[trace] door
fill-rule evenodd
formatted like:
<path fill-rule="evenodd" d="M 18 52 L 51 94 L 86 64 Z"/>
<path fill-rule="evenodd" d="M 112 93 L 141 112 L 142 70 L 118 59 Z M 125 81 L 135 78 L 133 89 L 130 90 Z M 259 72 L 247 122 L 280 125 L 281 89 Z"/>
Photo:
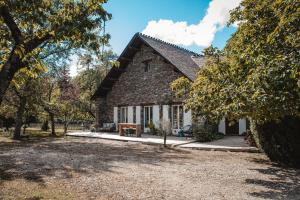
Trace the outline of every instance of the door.
<path fill-rule="evenodd" d="M 120 110 L 120 122 L 123 123 L 127 123 L 128 121 L 128 108 L 126 107 L 121 107 Z"/>
<path fill-rule="evenodd" d="M 225 129 L 226 135 L 238 135 L 239 133 L 239 122 L 238 120 L 230 121 L 229 120 L 225 119 L 225 127 L 226 125 Z"/>
<path fill-rule="evenodd" d="M 153 123 L 153 107 L 151 106 L 145 106 L 144 109 L 144 132 L 148 132 L 150 131 L 149 126 L 150 123 Z"/>
<path fill-rule="evenodd" d="M 173 105 L 172 108 L 172 125 L 173 133 L 176 134 L 177 134 L 177 132 L 182 126 L 183 128 L 183 106 L 181 105 Z"/>

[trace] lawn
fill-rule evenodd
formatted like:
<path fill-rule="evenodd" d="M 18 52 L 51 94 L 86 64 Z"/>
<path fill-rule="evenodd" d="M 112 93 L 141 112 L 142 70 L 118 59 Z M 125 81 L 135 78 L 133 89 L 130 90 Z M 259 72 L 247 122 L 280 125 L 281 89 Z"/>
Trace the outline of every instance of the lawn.
<path fill-rule="evenodd" d="M 33 200 L 44 199 L 180 199 L 268 199 L 300 199 L 300 170 L 279 167 L 271 163 L 264 154 L 205 151 L 189 151 L 177 149 L 165 149 L 159 146 L 147 145 L 137 143 L 123 142 L 95 139 L 62 137 L 58 138 L 50 138 L 44 137 L 33 140 L 27 140 L 15 142 L 5 137 L 0 137 L 0 199 L 29 199 Z"/>

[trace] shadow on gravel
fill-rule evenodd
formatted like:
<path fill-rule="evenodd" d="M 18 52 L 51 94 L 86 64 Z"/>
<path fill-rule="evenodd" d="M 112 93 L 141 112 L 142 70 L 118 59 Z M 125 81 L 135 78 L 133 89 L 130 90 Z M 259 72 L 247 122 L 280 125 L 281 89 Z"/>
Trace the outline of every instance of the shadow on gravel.
<path fill-rule="evenodd" d="M 108 172 L 117 173 L 114 169 L 127 165 L 114 164 L 116 162 L 133 163 L 137 165 L 144 164 L 159 165 L 165 162 L 174 163 L 183 162 L 187 157 L 188 152 L 178 152 L 172 149 L 165 149 L 159 146 L 155 146 L 141 145 L 136 143 L 118 142 L 107 142 L 98 140 L 97 142 L 80 139 L 64 139 L 47 138 L 39 140 L 15 142 L 11 143 L 0 142 L 0 188 L 3 181 L 9 181 L 20 178 L 30 181 L 39 183 L 43 186 L 44 182 L 43 177 L 63 178 L 64 179 L 73 177 L 75 173 L 86 174 L 90 174 L 102 172 Z"/>
<path fill-rule="evenodd" d="M 269 180 L 253 179 L 247 179 L 245 180 L 247 184 L 257 185 L 265 187 L 263 191 L 250 193 L 251 196 L 262 198 L 273 199 L 300 199 L 300 170 L 296 169 L 280 167 L 279 165 L 271 163 L 270 161 L 262 159 L 254 159 L 253 161 L 257 163 L 264 164 L 268 164 L 265 168 L 255 169 L 249 169 L 254 170 L 264 175 L 268 175 L 270 177 Z"/>

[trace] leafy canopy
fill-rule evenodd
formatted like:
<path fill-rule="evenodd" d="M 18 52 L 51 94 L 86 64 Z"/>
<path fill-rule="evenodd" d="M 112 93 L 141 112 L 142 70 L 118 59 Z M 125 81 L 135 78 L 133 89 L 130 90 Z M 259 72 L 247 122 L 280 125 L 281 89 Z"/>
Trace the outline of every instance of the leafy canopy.
<path fill-rule="evenodd" d="M 32 69 L 48 62 L 51 55 L 67 51 L 84 49 L 98 51 L 101 45 L 108 42 L 109 34 L 100 34 L 103 27 L 103 22 L 111 18 L 111 15 L 104 10 L 102 6 L 107 0 L 26 0 L 22 1 L 8 0 L 0 0 L 0 77 L 2 81 L 0 83 L 0 102 L 14 75 L 23 68 Z"/>
<path fill-rule="evenodd" d="M 188 95 L 187 106 L 192 109 L 198 114 L 203 114 L 213 119 L 217 120 L 224 117 L 233 118 L 249 117 L 261 122 L 275 119 L 279 119 L 287 115 L 299 115 L 300 99 L 299 101 L 300 89 L 300 68 L 299 64 L 300 34 L 299 28 L 300 20 L 300 9 L 299 2 L 295 1 L 275 0 L 264 0 L 259 2 L 252 0 L 244 0 L 239 7 L 232 11 L 230 23 L 238 22 L 239 25 L 237 30 L 230 39 L 223 51 L 210 47 L 205 52 L 207 59 L 207 63 L 200 71 L 196 80 L 192 83 L 190 83 L 188 92 L 185 92 L 187 87 L 180 80 L 173 83 L 172 88 L 180 95 Z"/>

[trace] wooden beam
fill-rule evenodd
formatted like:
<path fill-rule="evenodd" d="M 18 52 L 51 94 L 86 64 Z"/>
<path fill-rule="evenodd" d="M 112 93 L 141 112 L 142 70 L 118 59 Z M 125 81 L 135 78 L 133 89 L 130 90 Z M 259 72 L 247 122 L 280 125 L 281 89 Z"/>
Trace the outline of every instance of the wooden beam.
<path fill-rule="evenodd" d="M 110 90 L 112 88 L 108 87 L 105 87 L 101 86 L 101 89 L 106 90 Z"/>
<path fill-rule="evenodd" d="M 121 60 L 130 61 L 131 61 L 131 59 L 124 57 L 120 57 Z"/>
<path fill-rule="evenodd" d="M 139 48 L 133 47 L 134 46 L 129 46 L 128 48 L 135 51 L 139 51 Z"/>
<path fill-rule="evenodd" d="M 119 78 L 115 78 L 109 77 L 108 80 L 113 81 L 119 80 L 117 79 Z"/>
<path fill-rule="evenodd" d="M 117 71 L 120 72 L 126 72 L 126 69 L 120 68 L 121 67 L 117 68 Z"/>

